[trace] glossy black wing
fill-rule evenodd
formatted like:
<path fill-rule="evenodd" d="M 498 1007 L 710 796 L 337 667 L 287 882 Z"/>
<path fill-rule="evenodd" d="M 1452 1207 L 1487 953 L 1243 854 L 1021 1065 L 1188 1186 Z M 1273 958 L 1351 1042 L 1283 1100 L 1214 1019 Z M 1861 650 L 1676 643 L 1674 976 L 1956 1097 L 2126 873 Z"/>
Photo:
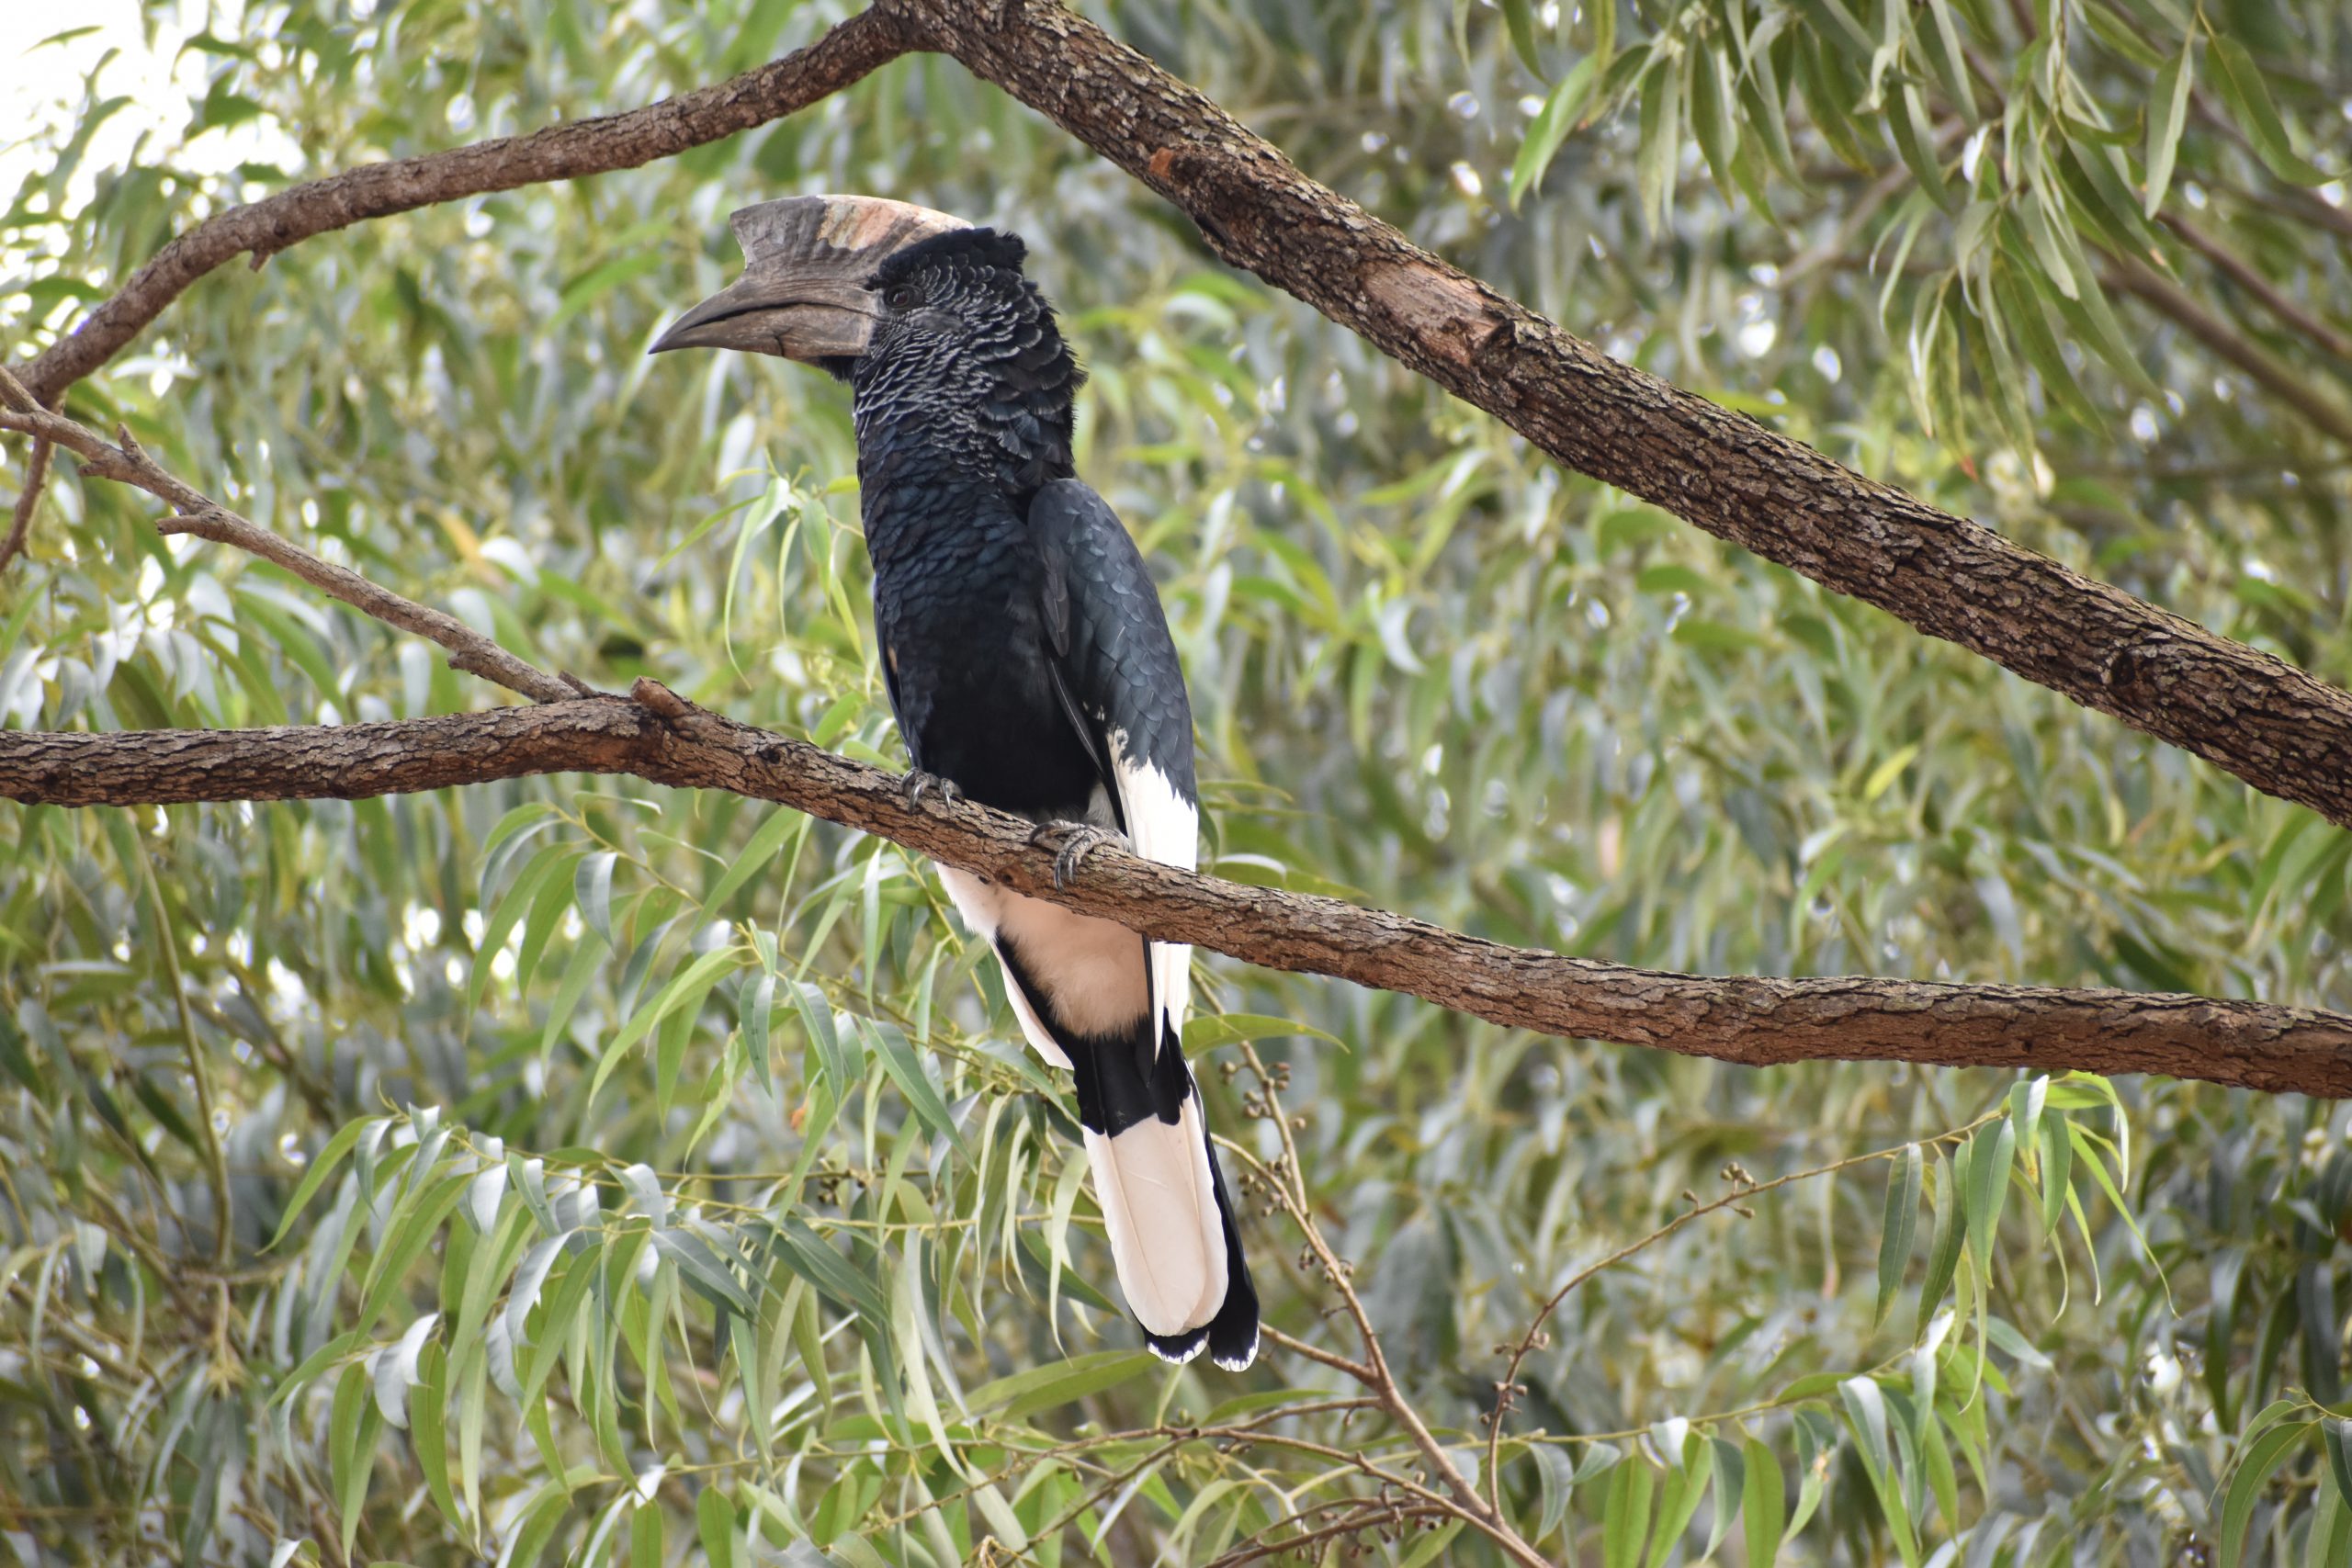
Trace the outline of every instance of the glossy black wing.
<path fill-rule="evenodd" d="M 1138 855 L 1188 869 L 1196 868 L 1198 819 L 1191 711 L 1181 666 L 1154 584 L 1132 539 L 1106 502 L 1088 486 L 1073 479 L 1044 486 L 1031 505 L 1029 520 L 1044 567 L 1040 592 L 1054 671 L 1065 707 L 1113 793 L 1121 822 Z M 1164 1031 L 1179 1038 L 1189 998 L 1189 947 L 1152 943 L 1152 987 Z"/>

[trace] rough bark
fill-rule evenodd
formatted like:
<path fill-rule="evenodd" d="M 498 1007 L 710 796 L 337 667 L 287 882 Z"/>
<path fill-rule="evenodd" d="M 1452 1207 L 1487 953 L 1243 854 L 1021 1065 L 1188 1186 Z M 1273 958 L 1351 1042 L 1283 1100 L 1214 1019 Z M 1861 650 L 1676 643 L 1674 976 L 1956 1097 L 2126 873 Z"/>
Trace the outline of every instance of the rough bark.
<path fill-rule="evenodd" d="M 1419 248 L 1352 203 L 1320 186 L 1198 92 L 1051 0 L 880 0 L 808 48 L 726 83 L 630 113 L 343 173 L 220 214 L 175 240 L 74 332 L 28 366 L 23 379 L 44 403 L 107 360 L 198 277 L 241 253 L 262 258 L 311 235 L 445 199 L 638 165 L 795 112 L 910 49 L 941 51 L 1041 112 L 1187 212 L 1216 254 L 1301 299 L 1461 398 L 1494 414 L 1565 465 L 1643 497 L 1713 533 L 2224 768 L 2258 788 L 2352 827 L 2352 694 L 1847 468 L 1824 455 L 1607 355 Z"/>
<path fill-rule="evenodd" d="M 722 789 L 786 805 L 1164 940 L 1192 942 L 1262 966 L 1329 976 L 1414 996 L 1498 1023 L 1563 1036 L 1646 1045 L 1753 1066 L 1826 1059 L 2168 1075 L 2264 1090 L 2352 1098 L 2352 1016 L 2253 1002 L 2108 990 L 1941 984 L 1880 978 L 1704 978 L 1623 966 L 1487 942 L 1391 913 L 1194 874 L 1105 847 L 1087 858 L 1067 889 L 1053 885 L 1051 851 L 1030 843 L 1030 823 L 974 805 L 909 804 L 899 777 L 692 707 L 662 687 L 640 682 L 635 700 L 604 697 L 383 724 L 249 730 L 0 734 L 0 798 L 72 807 L 373 796 L 559 772 L 628 773 L 668 786 Z"/>
<path fill-rule="evenodd" d="M 1401 233 L 1313 180 L 1201 94 L 1051 0 L 1013 0 L 981 7 L 956 0 L 876 0 L 915 44 L 946 53 L 1042 113 L 1187 212 L 1218 256 L 1293 294 L 1466 401 L 1492 413 L 1565 465 L 1648 500 L 1715 535 L 1999 663 L 2012 671 L 2214 762 L 2254 785 L 2352 827 L 2352 696 L 2273 657 L 2215 634 L 1859 473 L 1753 421 L 1613 359 L 1411 243 Z"/>

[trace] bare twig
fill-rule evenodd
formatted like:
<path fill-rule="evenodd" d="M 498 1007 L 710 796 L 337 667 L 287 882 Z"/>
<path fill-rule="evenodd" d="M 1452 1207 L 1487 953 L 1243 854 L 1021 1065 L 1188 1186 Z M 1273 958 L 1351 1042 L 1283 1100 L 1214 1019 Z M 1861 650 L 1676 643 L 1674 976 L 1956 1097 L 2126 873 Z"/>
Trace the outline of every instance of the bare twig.
<path fill-rule="evenodd" d="M 23 487 L 13 509 L 11 525 L 5 540 L 0 540 L 0 572 L 4 572 L 27 546 L 30 526 L 48 477 L 53 444 L 46 438 L 36 438 L 31 446 Z"/>
<path fill-rule="evenodd" d="M 1572 1274 L 1544 1303 L 1509 1354 L 1505 1374 L 1497 1385 L 1497 1405 L 1491 1416 L 1487 1444 L 1487 1482 L 1498 1507 L 1500 1495 L 1498 1461 L 1504 1422 L 1519 1391 L 1518 1378 L 1527 1357 L 1546 1340 L 1545 1325 L 1568 1296 L 1586 1282 L 1704 1217 L 1792 1184 L 1902 1155 L 1905 1143 L 1742 1187 L 1720 1199 L 1692 1206 L 1661 1225 Z M 2004 1112 L 1997 1110 L 1922 1143 L 1930 1145 L 1961 1140 Z"/>
<path fill-rule="evenodd" d="M 1276 1169 L 1259 1168 L 1264 1187 L 1274 1194 L 1298 1226 L 1324 1274 L 1356 1326 L 1363 1350 L 1363 1363 L 1350 1369 L 1408 1438 L 1459 1505 L 1453 1511 L 1489 1535 L 1514 1559 L 1540 1563 L 1544 1561 L 1517 1533 L 1497 1502 L 1482 1495 L 1474 1482 L 1464 1474 L 1404 1393 L 1386 1360 L 1384 1347 L 1351 1281 L 1351 1266 L 1338 1258 L 1315 1222 L 1290 1120 L 1279 1098 L 1286 1074 L 1269 1070 L 1252 1042 L 1242 1042 L 1238 1049 L 1259 1086 L 1252 1110 L 1274 1123 L 1284 1153 Z"/>
<path fill-rule="evenodd" d="M 781 118 L 848 86 L 905 51 L 888 18 L 869 11 L 852 17 L 804 49 L 727 81 L 623 114 L 559 125 L 527 136 L 492 140 L 420 157 L 370 164 L 288 188 L 261 201 L 224 211 L 172 240 L 112 297 L 26 367 L 22 379 L 44 400 L 53 400 L 122 349 L 196 281 L 241 254 L 251 254 L 256 264 L 300 241 L 372 219 L 501 190 L 643 165 Z"/>
<path fill-rule="evenodd" d="M 2342 331 L 2284 294 L 2242 256 L 2186 218 L 2167 211 L 2160 220 L 2188 245 L 2211 261 L 2222 274 L 2265 306 L 2280 322 L 2321 350 L 2352 365 L 2352 334 Z"/>
<path fill-rule="evenodd" d="M 0 410 L 0 427 L 30 434 L 77 453 L 85 473 L 123 482 L 153 494 L 177 510 L 157 525 L 163 535 L 187 534 L 239 547 L 278 565 L 323 592 L 395 627 L 432 640 L 448 652 L 450 665 L 539 701 L 562 701 L 582 694 L 577 686 L 535 668 L 452 616 L 386 590 L 349 569 L 326 561 L 219 504 L 157 465 L 125 428 L 112 444 L 77 422 L 39 408 L 17 408 L 12 397 L 10 408 Z M 0 369 L 0 389 L 15 383 Z"/>
<path fill-rule="evenodd" d="M 0 540 L 0 573 L 25 549 L 30 528 L 49 473 L 53 444 L 46 437 L 36 437 L 30 449 L 23 488 L 13 509 L 11 525 L 5 540 Z M 14 412 L 40 412 L 40 404 L 4 366 L 0 366 L 0 405 Z"/>

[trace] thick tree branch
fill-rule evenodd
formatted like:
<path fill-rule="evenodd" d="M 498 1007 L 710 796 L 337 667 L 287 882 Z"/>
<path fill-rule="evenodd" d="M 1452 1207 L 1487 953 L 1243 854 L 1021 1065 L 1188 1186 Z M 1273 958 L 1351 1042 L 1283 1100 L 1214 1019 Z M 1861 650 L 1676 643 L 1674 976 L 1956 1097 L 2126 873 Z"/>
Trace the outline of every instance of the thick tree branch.
<path fill-rule="evenodd" d="M 1498 417 L 1564 464 L 1649 500 L 1715 534 L 2218 764 L 2259 788 L 2352 827 L 2352 695 L 2266 654 L 2211 632 L 1845 468 L 1824 455 L 1606 355 L 1436 258 L 1306 175 L 1200 94 L 1050 0 L 884 0 L 808 48 L 729 83 L 628 114 L 338 175 L 220 215 L 175 241 L 75 332 L 32 363 L 25 379 L 44 400 L 99 366 L 202 274 L 239 253 L 266 255 L 315 233 L 440 200 L 639 164 L 794 111 L 910 48 L 942 51 L 1036 108 L 1186 211 L 1219 256 L 1297 296 L 1457 395 Z"/>
<path fill-rule="evenodd" d="M 852 85 L 905 51 L 887 19 L 868 11 L 839 24 L 813 44 L 728 81 L 623 114 L 553 127 L 526 136 L 490 141 L 421 157 L 361 166 L 220 213 L 169 243 L 113 297 L 19 373 L 40 400 L 53 404 L 67 388 L 105 364 L 197 280 L 240 254 L 251 254 L 255 265 L 300 241 L 372 219 L 496 191 L 638 167 L 789 115 Z"/>
<path fill-rule="evenodd" d="M 1492 413 L 1566 466 L 1643 497 L 1713 533 L 2216 763 L 2256 786 L 2352 827 L 2352 695 L 2262 652 L 2217 635 L 1844 467 L 1822 454 L 1602 354 L 1413 244 L 1394 229 L 1315 182 L 1207 98 L 1051 0 L 975 6 L 956 0 L 877 0 L 916 45 L 954 54 L 970 70 L 1031 105 L 1186 211 L 1216 254 L 1295 295 L 1465 400 Z"/>
<path fill-rule="evenodd" d="M 1506 946 L 1385 912 L 1198 875 L 1105 848 L 1088 857 L 1068 889 L 1054 886 L 1051 852 L 1029 843 L 1029 822 L 973 805 L 909 804 L 899 777 L 695 708 L 653 682 L 640 682 L 636 700 L 593 698 L 383 724 L 246 730 L 0 734 L 0 797 L 63 807 L 365 797 L 553 773 L 628 773 L 668 786 L 719 789 L 783 804 L 881 837 L 1020 891 L 1259 964 L 1406 993 L 1501 1024 L 1563 1036 L 1645 1045 L 1755 1066 L 1825 1059 L 2164 1074 L 2265 1090 L 2352 1098 L 2352 1017 L 2262 1003 L 2110 990 L 1957 985 L 1875 978 L 1694 978 Z"/>

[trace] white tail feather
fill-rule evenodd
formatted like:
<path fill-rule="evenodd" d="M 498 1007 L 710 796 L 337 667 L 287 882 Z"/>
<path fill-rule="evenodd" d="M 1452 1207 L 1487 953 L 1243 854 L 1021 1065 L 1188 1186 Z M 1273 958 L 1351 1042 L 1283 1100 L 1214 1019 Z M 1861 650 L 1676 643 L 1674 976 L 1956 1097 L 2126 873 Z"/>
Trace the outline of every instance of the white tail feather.
<path fill-rule="evenodd" d="M 1221 1216 L 1215 1201 L 1208 1149 L 1196 1091 L 1187 1096 L 1174 1125 L 1150 1119 L 1111 1137 L 1087 1131 L 1084 1141 L 1119 1280 L 1130 1309 L 1148 1332 L 1161 1336 L 1179 1335 L 1207 1324 L 1223 1303 L 1227 1290 L 1227 1254 Z"/>

